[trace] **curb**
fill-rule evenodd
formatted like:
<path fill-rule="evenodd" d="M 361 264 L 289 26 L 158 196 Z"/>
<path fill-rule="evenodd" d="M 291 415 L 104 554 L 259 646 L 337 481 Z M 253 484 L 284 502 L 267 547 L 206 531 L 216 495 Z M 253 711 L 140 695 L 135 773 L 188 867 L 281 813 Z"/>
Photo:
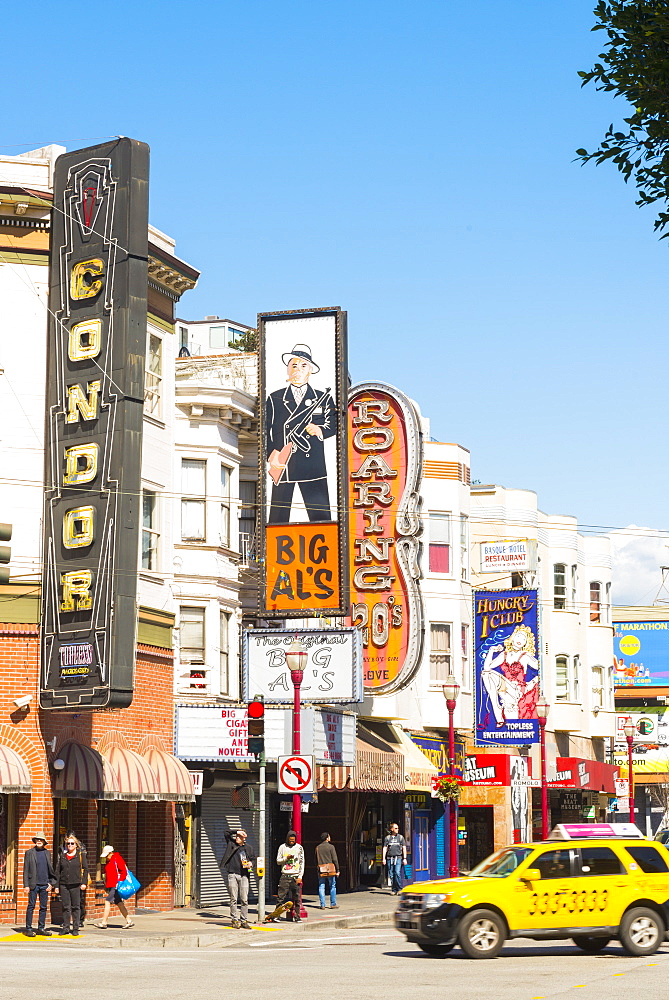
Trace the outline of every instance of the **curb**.
<path fill-rule="evenodd" d="M 177 933 L 172 935 L 122 936 L 117 937 L 87 936 L 79 944 L 85 947 L 142 949 L 149 948 L 166 949 L 191 948 L 224 948 L 234 946 L 250 940 L 248 932 L 232 935 L 227 928 L 224 932 L 218 931 L 191 933 Z M 298 925 L 280 926 L 288 933 L 281 933 L 275 940 L 284 941 L 295 935 L 311 932 L 374 926 L 381 924 L 391 924 L 394 917 L 394 911 L 383 911 L 331 918 L 320 918 L 313 921 L 305 920 Z"/>

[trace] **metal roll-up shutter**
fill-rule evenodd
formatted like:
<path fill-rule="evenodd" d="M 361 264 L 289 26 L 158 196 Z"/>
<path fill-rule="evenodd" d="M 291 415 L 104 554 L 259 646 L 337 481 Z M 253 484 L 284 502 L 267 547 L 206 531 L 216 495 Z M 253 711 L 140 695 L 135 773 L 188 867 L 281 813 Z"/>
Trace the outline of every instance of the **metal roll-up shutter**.
<path fill-rule="evenodd" d="M 225 833 L 242 828 L 248 832 L 248 844 L 257 856 L 259 839 L 259 815 L 257 811 L 240 810 L 232 806 L 233 784 L 216 781 L 211 788 L 203 790 L 201 808 L 199 865 L 198 876 L 198 906 L 215 906 L 229 903 L 229 895 L 226 880 L 220 866 L 226 845 Z M 257 877 L 253 871 L 250 875 L 250 901 L 257 901 Z"/>

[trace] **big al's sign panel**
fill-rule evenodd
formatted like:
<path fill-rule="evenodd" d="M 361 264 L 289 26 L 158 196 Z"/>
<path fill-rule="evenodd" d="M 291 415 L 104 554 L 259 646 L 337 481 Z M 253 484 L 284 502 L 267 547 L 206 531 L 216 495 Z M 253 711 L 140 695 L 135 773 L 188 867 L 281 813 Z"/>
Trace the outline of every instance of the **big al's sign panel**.
<path fill-rule="evenodd" d="M 474 593 L 475 692 L 476 706 L 475 743 L 484 746 L 494 744 L 525 744 L 539 742 L 539 732 L 536 705 L 540 690 L 538 615 L 538 591 L 517 589 L 499 591 L 481 590 Z"/>
<path fill-rule="evenodd" d="M 129 139 L 121 139 L 61 156 L 56 162 L 51 234 L 45 454 L 44 568 L 42 598 L 40 706 L 47 709 L 123 707 L 132 701 L 136 623 L 136 583 L 139 537 L 139 501 L 147 306 L 148 146 Z"/>
<path fill-rule="evenodd" d="M 349 453 L 350 483 L 349 512 L 351 533 L 352 623 L 361 629 L 363 640 L 363 680 L 366 690 L 375 693 L 390 692 L 404 686 L 418 666 L 423 640 L 423 609 L 418 583 L 420 575 L 418 556 L 420 527 L 418 487 L 422 461 L 422 440 L 416 412 L 409 399 L 393 387 L 377 383 L 365 383 L 352 388 L 349 399 L 350 440 Z"/>
<path fill-rule="evenodd" d="M 259 315 L 260 351 L 261 476 L 260 481 L 261 536 L 265 571 L 264 587 L 260 591 L 260 609 L 263 616 L 281 618 L 344 614 L 348 613 L 346 487 L 346 380 L 347 376 L 346 315 L 339 309 L 320 309 Z"/>
<path fill-rule="evenodd" d="M 271 629 L 249 629 L 244 632 L 243 663 L 243 697 L 247 699 L 259 695 L 263 696 L 266 704 L 273 703 L 293 704 L 294 692 L 286 657 L 286 650 L 298 637 L 307 650 L 307 658 L 300 696 L 302 702 L 327 704 L 360 702 L 362 696 L 360 632 L 354 628 L 312 629 L 303 631 Z"/>

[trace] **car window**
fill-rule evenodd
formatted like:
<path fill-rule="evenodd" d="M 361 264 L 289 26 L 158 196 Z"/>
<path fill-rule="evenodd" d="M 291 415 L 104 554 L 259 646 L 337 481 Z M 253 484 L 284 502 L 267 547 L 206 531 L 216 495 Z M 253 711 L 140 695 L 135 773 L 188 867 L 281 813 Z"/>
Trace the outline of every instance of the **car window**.
<path fill-rule="evenodd" d="M 661 830 L 656 833 L 654 839 L 660 842 L 665 845 L 669 839 L 669 830 Z"/>
<path fill-rule="evenodd" d="M 669 868 L 660 853 L 655 847 L 644 845 L 635 845 L 626 847 L 627 852 L 639 866 L 644 873 L 653 874 L 665 873 L 669 872 Z"/>
<path fill-rule="evenodd" d="M 534 848 L 518 847 L 503 850 L 488 857 L 471 871 L 471 876 L 478 876 L 504 878 L 509 875 L 533 852 Z"/>
<path fill-rule="evenodd" d="M 561 849 L 547 851 L 540 855 L 532 861 L 530 867 L 541 870 L 541 879 L 547 879 L 566 878 L 571 877 L 570 854 L 569 849 Z"/>
<path fill-rule="evenodd" d="M 594 876 L 625 873 L 625 870 L 620 860 L 613 850 L 607 847 L 588 846 L 581 848 L 581 871 L 584 876 Z"/>

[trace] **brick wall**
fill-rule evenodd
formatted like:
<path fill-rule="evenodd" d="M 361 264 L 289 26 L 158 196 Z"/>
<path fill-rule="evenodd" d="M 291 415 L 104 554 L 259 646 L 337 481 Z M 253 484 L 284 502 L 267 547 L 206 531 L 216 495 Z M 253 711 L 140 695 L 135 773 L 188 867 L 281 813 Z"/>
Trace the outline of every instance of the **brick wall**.
<path fill-rule="evenodd" d="M 32 778 L 32 794 L 17 795 L 17 823 L 15 892 L 0 895 L 0 922 L 22 922 L 28 895 L 22 886 L 22 859 L 35 833 L 43 831 L 51 844 L 54 827 L 54 815 L 50 767 L 64 743 L 72 739 L 95 749 L 118 732 L 129 748 L 136 751 L 147 736 L 161 743 L 168 752 L 173 750 L 173 658 L 170 650 L 141 644 L 137 648 L 134 700 L 129 708 L 74 713 L 42 712 L 38 706 L 39 639 L 37 625 L 0 624 L 0 667 L 3 673 L 0 688 L 0 742 L 11 747 L 27 762 Z M 137 905 L 166 910 L 173 905 L 173 806 L 169 803 L 114 802 L 113 813 L 114 844 L 143 884 Z M 93 800 L 72 800 L 72 825 L 87 847 L 93 877 L 98 856 L 98 804 Z M 102 905 L 102 889 L 87 891 L 88 918 Z M 17 709 L 13 699 L 26 694 L 34 695 L 27 709 Z M 46 744 L 56 738 L 55 750 Z M 128 907 L 134 910 L 135 900 Z"/>

